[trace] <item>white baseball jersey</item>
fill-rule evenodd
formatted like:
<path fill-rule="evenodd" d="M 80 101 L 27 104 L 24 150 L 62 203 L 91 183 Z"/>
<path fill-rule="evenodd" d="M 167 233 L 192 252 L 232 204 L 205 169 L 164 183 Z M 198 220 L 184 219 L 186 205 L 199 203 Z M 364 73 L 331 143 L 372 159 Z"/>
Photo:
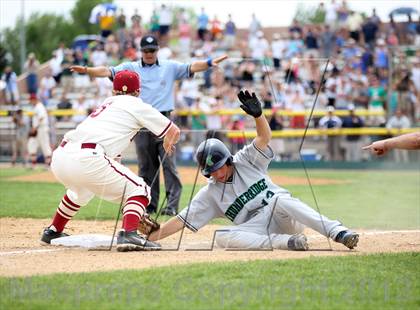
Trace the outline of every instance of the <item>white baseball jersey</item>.
<path fill-rule="evenodd" d="M 219 217 L 225 217 L 231 220 L 236 226 L 227 227 L 216 235 L 216 242 L 220 247 L 243 248 L 264 248 L 271 247 L 283 249 L 288 249 L 288 241 L 291 235 L 302 232 L 305 226 L 309 227 L 326 236 L 333 238 L 341 231 L 346 229 L 339 221 L 331 220 L 317 212 L 298 199 L 291 196 L 290 192 L 273 183 L 267 172 L 268 166 L 274 155 L 272 150 L 269 146 L 266 151 L 261 150 L 256 147 L 255 142 L 245 147 L 233 156 L 234 173 L 231 181 L 226 183 L 220 183 L 210 177 L 208 185 L 202 188 L 193 199 L 189 207 L 183 209 L 177 216 L 190 230 L 195 232 L 213 219 Z"/>
<path fill-rule="evenodd" d="M 183 209 L 178 216 L 182 221 L 186 222 L 188 228 L 195 231 L 202 227 L 214 218 L 221 217 L 226 217 L 236 224 L 240 224 L 246 222 L 259 209 L 267 205 L 272 196 L 276 193 L 289 193 L 287 190 L 280 187 L 272 182 L 267 172 L 268 166 L 274 155 L 270 147 L 264 152 L 256 147 L 254 143 L 251 143 L 235 154 L 233 158 L 234 170 L 232 181 L 225 184 L 216 181 L 211 178 L 209 180 L 209 184 L 199 191 L 192 201 L 188 213 L 188 219 L 186 213 L 188 208 Z"/>
<path fill-rule="evenodd" d="M 137 133 L 140 128 L 144 127 L 150 130 L 158 137 L 163 137 L 171 126 L 172 122 L 148 104 L 145 104 L 140 98 L 123 94 L 122 96 L 113 96 L 106 99 L 89 117 L 76 127 L 76 129 L 69 132 L 63 137 L 65 141 L 80 143 L 95 143 L 100 145 L 104 150 L 104 152 L 107 156 L 114 157 L 122 153 L 122 151 L 128 147 L 131 141 Z"/>
<path fill-rule="evenodd" d="M 47 111 L 44 105 L 40 102 L 38 102 L 34 107 L 34 114 L 32 117 L 32 127 L 37 128 L 43 127 L 48 128 L 49 124 L 48 115 Z"/>
<path fill-rule="evenodd" d="M 37 128 L 37 133 L 36 137 L 29 137 L 27 146 L 28 150 L 28 153 L 32 155 L 36 154 L 39 147 L 42 149 L 42 152 L 45 157 L 51 156 L 52 150 L 51 151 L 49 132 L 49 124 L 48 113 L 44 105 L 39 101 L 34 107 L 34 114 L 32 117 L 32 127 Z"/>
<path fill-rule="evenodd" d="M 172 125 L 171 121 L 151 106 L 145 103 L 139 98 L 127 95 L 108 97 L 93 113 L 73 130 L 64 135 L 64 142 L 54 151 L 51 166 L 52 171 L 56 177 L 67 189 L 66 195 L 76 206 L 84 206 L 96 195 L 109 201 L 117 203 L 121 201 L 121 194 L 125 193 L 125 198 L 135 196 L 146 196 L 150 201 L 150 189 L 143 179 L 126 167 L 114 160 L 129 144 L 141 127 L 145 127 L 160 137 L 164 136 Z M 71 210 L 60 204 L 61 211 L 69 218 L 75 214 L 77 210 Z M 134 205 L 129 208 L 140 212 L 144 212 Z M 83 145 L 90 144 L 89 148 Z"/>

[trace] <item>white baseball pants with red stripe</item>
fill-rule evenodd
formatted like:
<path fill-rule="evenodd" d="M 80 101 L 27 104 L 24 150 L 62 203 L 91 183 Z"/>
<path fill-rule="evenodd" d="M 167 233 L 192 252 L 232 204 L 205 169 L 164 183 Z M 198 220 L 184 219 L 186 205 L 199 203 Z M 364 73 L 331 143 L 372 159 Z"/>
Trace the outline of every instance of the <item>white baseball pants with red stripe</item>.
<path fill-rule="evenodd" d="M 59 147 L 53 152 L 51 169 L 56 178 L 67 188 L 67 197 L 75 204 L 79 206 L 85 206 L 95 195 L 111 202 L 120 203 L 122 199 L 122 195 L 125 187 L 124 203 L 129 197 L 138 196 L 145 196 L 150 202 L 150 187 L 145 183 L 143 179 L 124 166 L 113 159 L 105 155 L 99 145 L 94 149 L 81 149 L 80 143 L 73 143 L 69 142 L 63 147 Z"/>
<path fill-rule="evenodd" d="M 42 126 L 38 128 L 37 136 L 35 137 L 30 137 L 28 140 L 27 148 L 30 155 L 35 156 L 39 147 L 40 147 L 45 158 L 46 157 L 50 157 L 52 152 L 50 144 L 49 130 L 48 127 Z"/>

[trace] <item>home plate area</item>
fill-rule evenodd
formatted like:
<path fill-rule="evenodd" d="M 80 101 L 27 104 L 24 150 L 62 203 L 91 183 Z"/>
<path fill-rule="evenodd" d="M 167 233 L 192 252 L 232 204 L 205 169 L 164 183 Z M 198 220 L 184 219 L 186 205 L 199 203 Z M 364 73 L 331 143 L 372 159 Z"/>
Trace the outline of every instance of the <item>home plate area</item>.
<path fill-rule="evenodd" d="M 162 251 L 140 251 L 120 253 L 116 251 L 116 239 L 114 239 L 113 247 L 110 251 L 111 237 L 115 225 L 115 221 L 85 221 L 75 220 L 70 222 L 65 232 L 72 236 L 57 239 L 50 246 L 40 246 L 40 240 L 42 229 L 48 225 L 50 219 L 30 219 L 2 218 L 0 225 L 9 229 L 2 229 L 0 235 L 0 276 L 12 277 L 17 276 L 29 276 L 43 274 L 107 271 L 126 269 L 139 269 L 194 263 L 261 260 L 307 258 L 318 256 L 364 255 L 374 253 L 409 252 L 420 252 L 420 230 L 388 231 L 380 231 L 355 229 L 360 235 L 359 245 L 353 250 L 349 250 L 341 244 L 336 243 L 330 240 L 331 248 L 327 239 L 316 232 L 311 230 L 306 230 L 310 250 L 305 252 L 278 250 L 249 251 L 251 250 L 232 251 L 212 247 L 214 231 L 222 227 L 218 225 L 208 225 L 195 234 L 185 229 L 180 243 L 180 232 L 158 242 L 162 245 Z"/>

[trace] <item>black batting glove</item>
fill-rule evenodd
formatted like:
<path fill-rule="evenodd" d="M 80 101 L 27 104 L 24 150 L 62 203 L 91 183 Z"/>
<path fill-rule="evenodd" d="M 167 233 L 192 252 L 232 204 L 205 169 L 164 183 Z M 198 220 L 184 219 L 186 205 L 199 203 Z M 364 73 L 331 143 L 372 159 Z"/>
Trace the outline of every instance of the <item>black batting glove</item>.
<path fill-rule="evenodd" d="M 262 111 L 261 104 L 256 95 L 253 91 L 251 95 L 248 91 L 249 90 L 242 91 L 242 90 L 237 94 L 238 98 L 242 104 L 240 107 L 249 115 L 254 116 L 252 117 L 256 118 L 262 115 Z"/>

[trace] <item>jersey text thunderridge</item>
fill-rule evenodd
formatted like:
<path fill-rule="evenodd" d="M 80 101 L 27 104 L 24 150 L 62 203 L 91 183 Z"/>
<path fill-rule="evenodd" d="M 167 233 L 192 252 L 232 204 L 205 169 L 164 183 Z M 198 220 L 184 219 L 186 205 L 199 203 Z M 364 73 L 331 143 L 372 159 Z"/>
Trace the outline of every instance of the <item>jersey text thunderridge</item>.
<path fill-rule="evenodd" d="M 249 187 L 247 191 L 238 196 L 225 212 L 226 217 L 233 221 L 237 215 L 242 209 L 246 203 L 253 199 L 260 193 L 264 190 L 268 188 L 266 182 L 265 184 L 265 179 L 261 179 Z"/>

